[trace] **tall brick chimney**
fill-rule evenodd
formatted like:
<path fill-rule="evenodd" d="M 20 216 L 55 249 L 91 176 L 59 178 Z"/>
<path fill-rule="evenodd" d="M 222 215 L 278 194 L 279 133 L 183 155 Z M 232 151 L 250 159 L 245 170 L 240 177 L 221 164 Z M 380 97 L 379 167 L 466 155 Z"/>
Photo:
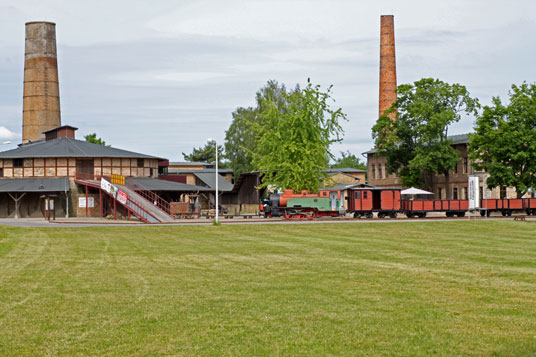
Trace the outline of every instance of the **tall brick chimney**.
<path fill-rule="evenodd" d="M 381 15 L 381 22 L 380 55 L 380 70 L 379 93 L 379 116 L 383 115 L 384 111 L 390 107 L 395 102 L 397 98 L 395 90 L 397 85 L 396 76 L 395 44 L 394 31 L 394 15 Z M 390 116 L 394 119 L 395 117 L 394 113 Z"/>
<path fill-rule="evenodd" d="M 23 108 L 23 128 L 22 143 L 46 138 L 43 132 L 61 126 L 56 44 L 55 23 L 47 22 L 27 22 L 26 27 Z"/>

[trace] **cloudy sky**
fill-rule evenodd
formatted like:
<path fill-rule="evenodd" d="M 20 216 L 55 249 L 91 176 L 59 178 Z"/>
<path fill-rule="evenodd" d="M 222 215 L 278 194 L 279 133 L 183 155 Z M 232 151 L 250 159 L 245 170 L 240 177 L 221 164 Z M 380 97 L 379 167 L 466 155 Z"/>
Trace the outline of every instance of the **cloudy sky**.
<path fill-rule="evenodd" d="M 274 0 L 268 1 L 240 0 L 92 0 L 0 0 L 0 141 L 12 141 L 0 149 L 13 148 L 21 139 L 25 21 L 56 21 L 62 117 L 62 123 L 79 127 L 78 137 L 95 132 L 108 143 L 120 148 L 166 157 L 173 161 L 182 160 L 182 154 L 212 138 L 222 141 L 230 124 L 232 111 L 238 107 L 253 105 L 255 92 L 269 80 L 274 79 L 291 87 L 308 79 L 323 86 L 333 85 L 335 104 L 348 115 L 343 142 L 333 148 L 335 152 L 346 150 L 359 154 L 372 146 L 370 130 L 376 119 L 378 102 L 380 14 L 395 14 L 398 83 L 409 83 L 424 77 L 433 77 L 462 84 L 485 105 L 494 96 L 505 97 L 511 84 L 536 81 L 536 0 L 458 0 L 369 1 L 353 0 Z M 464 133 L 471 129 L 472 119 L 468 117 L 451 129 L 451 134 Z"/>

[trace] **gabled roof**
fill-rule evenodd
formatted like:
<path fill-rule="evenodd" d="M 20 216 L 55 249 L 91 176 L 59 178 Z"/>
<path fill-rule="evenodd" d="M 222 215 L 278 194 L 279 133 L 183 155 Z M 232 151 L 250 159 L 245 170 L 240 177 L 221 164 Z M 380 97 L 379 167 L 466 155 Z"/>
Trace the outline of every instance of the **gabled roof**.
<path fill-rule="evenodd" d="M 0 192 L 16 192 L 20 193 L 25 192 L 62 192 L 69 191 L 69 183 L 68 178 L 64 177 L 59 178 L 4 178 L 0 179 Z"/>
<path fill-rule="evenodd" d="M 89 158 L 98 157 L 121 158 L 135 158 L 162 159 L 157 157 L 129 151 L 107 146 L 104 146 L 70 138 L 59 138 L 46 141 L 40 141 L 22 145 L 15 149 L 0 152 L 0 159 L 33 158 L 62 157 L 77 157 L 81 158 L 85 157 Z"/>
<path fill-rule="evenodd" d="M 215 190 L 216 178 L 216 173 L 199 172 L 195 172 L 194 175 L 206 184 L 212 189 Z M 218 191 L 226 192 L 233 190 L 233 185 L 226 179 L 222 176 L 218 174 Z"/>

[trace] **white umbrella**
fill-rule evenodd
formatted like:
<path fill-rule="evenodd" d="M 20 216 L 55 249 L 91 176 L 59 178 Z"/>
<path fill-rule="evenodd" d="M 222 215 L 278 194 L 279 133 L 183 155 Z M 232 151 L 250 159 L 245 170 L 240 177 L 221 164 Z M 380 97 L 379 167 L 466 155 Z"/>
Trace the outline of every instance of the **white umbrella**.
<path fill-rule="evenodd" d="M 401 193 L 403 195 L 433 195 L 433 193 L 431 192 L 426 191 L 416 188 L 412 187 L 405 190 L 402 190 Z"/>

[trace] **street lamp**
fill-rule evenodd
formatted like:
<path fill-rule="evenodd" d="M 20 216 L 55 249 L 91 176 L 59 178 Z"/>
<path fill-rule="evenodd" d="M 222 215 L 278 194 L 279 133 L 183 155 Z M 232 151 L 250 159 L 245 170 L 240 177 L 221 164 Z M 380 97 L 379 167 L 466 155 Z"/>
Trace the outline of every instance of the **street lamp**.
<path fill-rule="evenodd" d="M 218 199 L 219 194 L 218 185 L 218 150 L 217 141 L 214 139 L 210 139 L 209 137 L 209 141 L 213 141 L 215 145 L 215 161 L 216 159 L 215 168 L 215 211 L 216 209 L 215 216 L 215 223 L 217 224 L 219 221 L 219 216 L 218 203 L 219 197 Z"/>

